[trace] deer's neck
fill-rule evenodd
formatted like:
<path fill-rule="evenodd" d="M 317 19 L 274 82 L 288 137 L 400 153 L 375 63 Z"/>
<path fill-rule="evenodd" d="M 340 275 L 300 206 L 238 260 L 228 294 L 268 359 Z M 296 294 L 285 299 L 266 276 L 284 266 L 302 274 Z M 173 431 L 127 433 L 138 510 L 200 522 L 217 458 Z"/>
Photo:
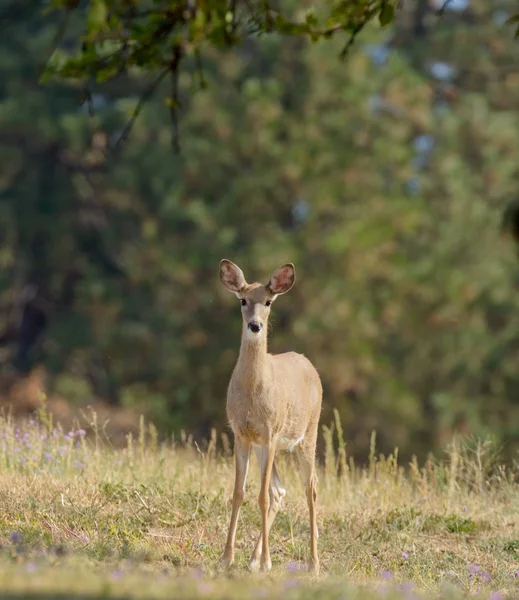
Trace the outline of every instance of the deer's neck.
<path fill-rule="evenodd" d="M 259 339 L 251 339 L 250 334 L 245 325 L 243 329 L 239 356 L 237 363 L 237 373 L 239 376 L 241 385 L 245 388 L 252 390 L 264 385 L 268 377 L 269 369 L 269 365 L 267 349 L 267 337 L 265 332 L 259 336 Z"/>

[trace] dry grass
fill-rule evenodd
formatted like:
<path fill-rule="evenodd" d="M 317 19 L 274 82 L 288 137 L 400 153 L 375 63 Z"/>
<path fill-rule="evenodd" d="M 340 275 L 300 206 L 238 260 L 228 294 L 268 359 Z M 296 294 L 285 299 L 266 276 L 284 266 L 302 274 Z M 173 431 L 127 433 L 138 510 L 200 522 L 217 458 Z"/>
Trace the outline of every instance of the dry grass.
<path fill-rule="evenodd" d="M 5 598 L 10 594 L 37 598 L 103 596 L 161 598 L 273 598 L 363 598 L 460 597 L 505 598 L 519 595 L 519 494 L 513 468 L 499 467 L 488 443 L 453 444 L 444 462 L 429 461 L 421 468 L 415 463 L 402 467 L 395 456 L 377 457 L 374 446 L 367 467 L 362 470 L 348 461 L 339 430 L 325 428 L 326 460 L 320 472 L 319 509 L 321 576 L 315 580 L 299 570 L 308 555 L 308 511 L 301 483 L 288 455 L 279 468 L 288 491 L 285 506 L 278 515 L 271 534 L 273 573 L 268 576 L 251 576 L 245 568 L 259 528 L 257 464 L 253 463 L 238 532 L 237 565 L 228 575 L 216 571 L 228 524 L 234 470 L 225 439 L 222 445 L 215 435 L 204 452 L 188 440 L 159 444 L 154 428 L 142 425 L 139 439 L 129 438 L 125 449 L 111 449 L 93 419 L 94 436 L 87 440 L 82 431 L 66 433 L 53 426 L 45 412 L 38 418 L 19 429 L 7 418 L 0 419 L 0 589 Z"/>

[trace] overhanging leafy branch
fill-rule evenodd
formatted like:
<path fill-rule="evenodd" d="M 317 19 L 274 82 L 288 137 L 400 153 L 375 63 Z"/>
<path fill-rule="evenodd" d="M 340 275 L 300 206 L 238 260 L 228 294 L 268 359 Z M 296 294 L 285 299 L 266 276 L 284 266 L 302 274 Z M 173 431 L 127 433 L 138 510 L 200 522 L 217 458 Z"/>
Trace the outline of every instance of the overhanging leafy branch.
<path fill-rule="evenodd" d="M 237 46 L 247 38 L 273 34 L 303 37 L 316 42 L 322 39 L 329 39 L 340 33 L 347 35 L 341 55 L 343 59 L 364 27 L 377 16 L 382 26 L 392 23 L 395 16 L 396 6 L 395 0 L 368 0 L 342 1 L 330 0 L 317 10 L 298 11 L 289 15 L 269 1 L 261 0 L 168 0 L 144 3 L 133 0 L 90 0 L 82 4 L 74 0 L 54 0 L 50 9 L 80 16 L 84 27 L 74 56 L 64 51 L 60 44 L 66 37 L 65 26 L 61 25 L 56 35 L 52 55 L 44 68 L 43 81 L 52 78 L 81 81 L 87 90 L 89 82 L 103 83 L 118 77 L 130 69 L 137 69 L 153 76 L 153 81 L 143 94 L 116 147 L 127 138 L 136 117 L 169 73 L 171 77 L 172 92 L 168 102 L 171 111 L 174 133 L 173 146 L 178 149 L 177 125 L 179 102 L 177 80 L 184 58 L 193 56 L 201 86 L 205 81 L 201 67 L 203 50 L 211 47 L 225 49 Z"/>

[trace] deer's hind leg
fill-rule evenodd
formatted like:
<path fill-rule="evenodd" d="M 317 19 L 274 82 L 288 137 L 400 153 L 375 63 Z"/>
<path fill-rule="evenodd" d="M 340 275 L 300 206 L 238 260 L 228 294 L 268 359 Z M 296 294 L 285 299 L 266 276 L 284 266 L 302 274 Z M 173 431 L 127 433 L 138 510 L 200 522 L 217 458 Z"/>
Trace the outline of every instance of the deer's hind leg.
<path fill-rule="evenodd" d="M 305 488 L 309 510 L 310 528 L 310 552 L 309 571 L 317 575 L 319 572 L 319 562 L 317 550 L 317 546 L 318 532 L 316 514 L 317 494 L 317 478 L 315 466 L 316 441 L 317 437 L 317 427 L 310 426 L 304 439 L 300 446 L 296 449 L 303 481 Z"/>
<path fill-rule="evenodd" d="M 286 494 L 286 491 L 277 471 L 275 462 L 274 461 L 269 486 L 269 508 L 267 520 L 267 528 L 269 532 Z M 253 572 L 259 571 L 260 566 L 260 560 L 263 544 L 263 535 L 260 533 L 249 563 L 249 569 Z M 254 448 L 254 449 L 261 467 L 262 476 L 266 466 L 268 455 L 268 451 L 266 447 L 260 448 Z"/>

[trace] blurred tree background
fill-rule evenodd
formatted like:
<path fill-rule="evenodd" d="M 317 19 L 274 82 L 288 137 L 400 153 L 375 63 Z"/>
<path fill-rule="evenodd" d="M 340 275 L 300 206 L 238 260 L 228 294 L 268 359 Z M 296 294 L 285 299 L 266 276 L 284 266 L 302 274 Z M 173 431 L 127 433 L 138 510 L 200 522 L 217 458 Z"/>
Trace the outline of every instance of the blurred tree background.
<path fill-rule="evenodd" d="M 322 421 L 328 424 L 336 407 L 341 415 L 350 454 L 364 457 L 374 428 L 381 451 L 398 447 L 405 457 L 441 448 L 455 432 L 495 437 L 512 457 L 519 447 L 519 314 L 517 258 L 499 234 L 503 210 L 517 194 L 519 179 L 519 44 L 505 23 L 517 8 L 513 0 L 450 0 L 440 19 L 435 13 L 444 3 L 421 0 L 399 12 L 392 27 L 366 26 L 342 62 L 343 40 L 322 40 L 314 44 L 300 37 L 276 35 L 246 41 L 231 51 L 209 48 L 203 56 L 204 91 L 196 65 L 178 75 L 180 156 L 171 151 L 170 88 L 167 83 L 143 107 L 125 144 L 115 158 L 110 153 L 153 78 L 142 69 L 91 87 L 87 103 L 78 104 L 83 88 L 77 81 L 37 83 L 56 34 L 56 16 L 23 9 L 3 27 L 0 49 L 0 382 L 5 399 L 37 369 L 45 368 L 45 390 L 80 408 L 97 399 L 117 410 L 143 412 L 166 433 L 182 429 L 205 437 L 212 426 L 224 432 L 226 386 L 238 353 L 241 323 L 238 304 L 218 283 L 218 263 L 223 256 L 239 263 L 249 280 L 266 281 L 273 269 L 288 260 L 296 263 L 298 285 L 275 305 L 270 348 L 274 353 L 293 349 L 307 354 L 321 372 L 325 393 Z"/>

